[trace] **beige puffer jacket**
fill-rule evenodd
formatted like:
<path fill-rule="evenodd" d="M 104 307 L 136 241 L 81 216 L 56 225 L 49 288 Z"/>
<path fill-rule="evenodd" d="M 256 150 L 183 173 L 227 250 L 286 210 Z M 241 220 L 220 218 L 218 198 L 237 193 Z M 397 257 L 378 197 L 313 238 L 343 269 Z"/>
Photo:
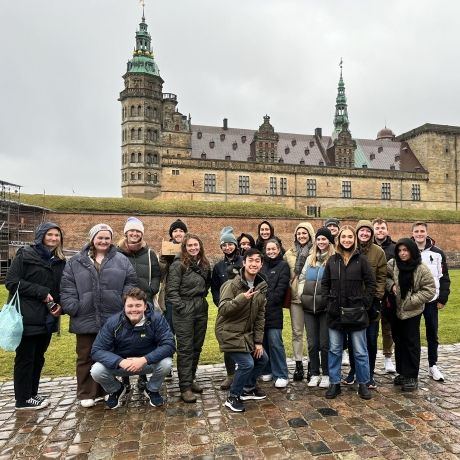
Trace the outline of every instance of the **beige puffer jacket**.
<path fill-rule="evenodd" d="M 290 282 L 292 299 L 291 302 L 297 304 L 301 304 L 300 298 L 298 294 L 298 276 L 294 273 L 297 256 L 297 251 L 295 246 L 285 252 L 284 259 L 288 264 L 290 269 L 290 275 L 291 277 Z M 312 225 L 308 222 L 300 222 L 296 227 L 294 233 L 294 242 L 296 239 L 296 233 L 299 228 L 305 228 L 310 236 L 310 241 L 308 244 L 312 245 L 315 238 L 315 231 Z"/>

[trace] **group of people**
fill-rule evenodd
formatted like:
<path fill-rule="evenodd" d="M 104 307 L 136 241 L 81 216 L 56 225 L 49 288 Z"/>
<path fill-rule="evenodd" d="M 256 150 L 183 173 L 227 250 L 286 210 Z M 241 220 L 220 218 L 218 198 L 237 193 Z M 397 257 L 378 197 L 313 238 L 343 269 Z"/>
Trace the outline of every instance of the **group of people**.
<path fill-rule="evenodd" d="M 181 399 L 192 404 L 203 390 L 196 380 L 196 373 L 207 329 L 209 288 L 217 311 L 215 334 L 224 358 L 226 375 L 220 389 L 229 390 L 225 406 L 236 412 L 244 411 L 244 401 L 263 399 L 267 396 L 257 384 L 258 380 L 273 381 L 276 388 L 285 388 L 290 381 L 283 338 L 283 308 L 290 311 L 295 369 L 292 377 L 294 381 L 308 380 L 307 386 L 326 388 L 325 398 L 335 398 L 341 393 L 341 384 L 358 384 L 358 395 L 367 400 L 377 385 L 374 376 L 379 326 L 381 320 L 386 372 L 398 374 L 394 380 L 405 392 L 417 389 L 420 363 L 420 321 L 423 313 L 427 330 L 429 375 L 439 382 L 444 379 L 437 365 L 438 311 L 447 303 L 450 283 L 445 256 L 428 235 L 426 222 L 416 222 L 412 227 L 412 237 L 393 242 L 384 219 L 359 221 L 355 228 L 330 218 L 316 232 L 310 222 L 301 222 L 293 229 L 293 246 L 286 251 L 271 222 L 261 221 L 256 240 L 248 232 L 236 237 L 232 227 L 224 227 L 218 236 L 222 257 L 211 267 L 199 236 L 189 232 L 184 221 L 177 219 L 169 228 L 170 242 L 177 245 L 177 255 L 158 255 L 145 243 L 143 222 L 131 216 L 125 224 L 123 238 L 115 245 L 111 226 L 99 223 L 90 229 L 88 241 L 81 251 L 66 261 L 63 251 L 63 233 L 57 224 L 48 221 L 37 228 L 34 243 L 19 250 L 8 272 L 5 284 L 11 295 L 19 292 L 24 325 L 23 338 L 16 351 L 14 374 L 16 409 L 42 409 L 50 402 L 38 392 L 44 356 L 61 314 L 70 315 L 70 331 L 76 335 L 77 397 L 82 407 L 92 407 L 101 399 L 112 409 L 119 407 L 125 394 L 131 387 L 130 376 L 139 376 L 137 384 L 152 406 L 161 406 L 164 402 L 160 389 L 165 378 L 172 375 L 172 356 L 177 351 L 177 370 Z M 342 378 L 341 371 L 345 348 L 349 352 L 350 372 Z M 304 370 L 304 330 L 307 336 L 308 368 Z M 393 341 L 396 368 L 392 360 Z"/>

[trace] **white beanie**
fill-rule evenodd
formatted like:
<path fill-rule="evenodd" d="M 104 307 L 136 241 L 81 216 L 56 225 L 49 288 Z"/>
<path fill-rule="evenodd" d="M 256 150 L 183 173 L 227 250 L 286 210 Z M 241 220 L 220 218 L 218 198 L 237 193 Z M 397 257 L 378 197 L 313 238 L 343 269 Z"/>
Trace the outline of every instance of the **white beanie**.
<path fill-rule="evenodd" d="M 89 232 L 89 238 L 91 243 L 99 231 L 109 231 L 112 237 L 113 237 L 113 232 L 112 228 L 108 225 L 103 223 L 95 225 L 91 228 Z"/>
<path fill-rule="evenodd" d="M 144 234 L 144 226 L 142 222 L 138 218 L 134 217 L 129 217 L 124 227 L 124 232 L 125 236 L 126 234 L 129 230 L 137 230 Z"/>

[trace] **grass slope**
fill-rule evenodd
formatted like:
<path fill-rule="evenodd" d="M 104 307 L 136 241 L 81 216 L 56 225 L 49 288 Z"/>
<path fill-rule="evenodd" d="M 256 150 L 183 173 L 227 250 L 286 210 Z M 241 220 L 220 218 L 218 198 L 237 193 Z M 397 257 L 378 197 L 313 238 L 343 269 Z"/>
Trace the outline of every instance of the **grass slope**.
<path fill-rule="evenodd" d="M 47 353 L 43 376 L 49 376 L 75 375 L 75 335 L 68 333 L 68 316 L 62 316 L 61 336 L 54 335 Z M 460 290 L 459 286 L 460 278 L 460 270 L 451 270 L 451 293 L 448 304 L 439 314 L 439 335 L 440 343 L 445 344 L 460 342 L 460 329 L 458 325 L 460 321 Z M 219 350 L 214 331 L 217 309 L 212 302 L 211 296 L 208 296 L 209 307 L 209 318 L 205 344 L 201 356 L 200 364 L 206 364 L 223 362 L 223 357 Z M 14 353 L 0 351 L 0 380 L 11 379 L 13 369 Z M 284 326 L 283 335 L 287 355 L 292 357 L 291 333 L 289 310 L 284 310 Z M 0 306 L 6 302 L 7 292 L 4 286 L 0 286 Z M 422 344 L 426 345 L 424 326 L 423 320 L 421 327 L 422 335 Z M 446 367 L 449 363 L 441 363 Z M 427 363 L 421 363 L 422 367 Z"/>

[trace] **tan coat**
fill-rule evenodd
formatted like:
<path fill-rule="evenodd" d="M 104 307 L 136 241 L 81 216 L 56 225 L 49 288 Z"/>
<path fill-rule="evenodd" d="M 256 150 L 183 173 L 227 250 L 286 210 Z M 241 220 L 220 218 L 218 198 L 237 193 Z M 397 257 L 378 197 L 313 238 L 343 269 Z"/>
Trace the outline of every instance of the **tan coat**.
<path fill-rule="evenodd" d="M 402 320 L 408 319 L 416 316 L 422 313 L 426 303 L 432 299 L 436 291 L 435 281 L 429 269 L 422 263 L 415 268 L 414 275 L 413 290 L 408 292 L 405 299 L 401 300 L 401 294 L 398 280 L 399 276 L 399 270 L 394 259 L 388 261 L 387 282 L 387 291 L 391 292 L 394 285 L 396 286 L 396 291 L 397 317 Z"/>

